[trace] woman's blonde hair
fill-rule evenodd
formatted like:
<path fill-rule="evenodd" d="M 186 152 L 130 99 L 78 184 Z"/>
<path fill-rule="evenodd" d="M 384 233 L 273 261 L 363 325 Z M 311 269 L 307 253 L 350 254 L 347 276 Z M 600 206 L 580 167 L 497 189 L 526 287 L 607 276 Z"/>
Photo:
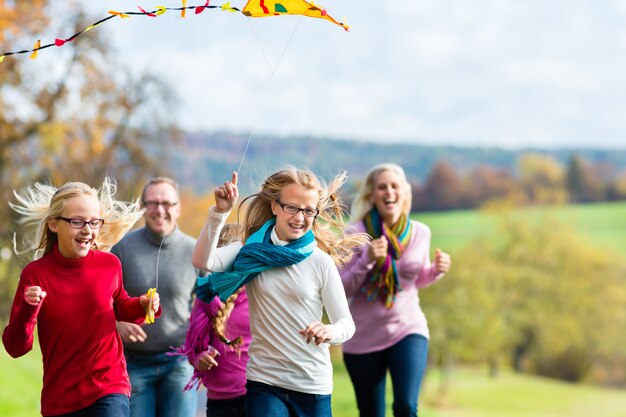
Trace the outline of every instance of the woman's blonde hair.
<path fill-rule="evenodd" d="M 357 194 L 352 204 L 351 211 L 352 218 L 356 220 L 362 220 L 365 215 L 372 209 L 373 205 L 371 198 L 373 192 L 380 174 L 386 171 L 391 171 L 399 176 L 401 189 L 405 195 L 405 199 L 402 210 L 407 216 L 410 214 L 412 202 L 411 184 L 407 181 L 403 168 L 396 164 L 392 163 L 385 163 L 374 166 L 368 173 L 361 189 Z"/>
<path fill-rule="evenodd" d="M 232 340 L 229 340 L 225 335 L 226 324 L 235 305 L 235 301 L 238 297 L 242 289 L 240 289 L 227 298 L 226 302 L 222 304 L 216 313 L 213 319 L 213 330 L 217 337 L 225 344 L 233 347 L 239 356 L 240 353 L 240 347 L 243 343 L 243 338 L 239 336 Z M 221 231 L 218 242 L 218 247 L 227 245 L 237 240 L 241 240 L 241 235 L 242 227 L 238 224 L 231 223 L 224 225 Z"/>
<path fill-rule="evenodd" d="M 109 178 L 105 178 L 101 188 L 97 190 L 88 185 L 81 182 L 69 182 L 58 188 L 40 183 L 29 186 L 23 194 L 14 191 L 17 203 L 9 203 L 10 207 L 23 217 L 18 221 L 25 225 L 25 233 L 22 241 L 23 249 L 19 250 L 17 246 L 17 240 L 14 236 L 14 249 L 19 255 L 33 250 L 35 260 L 50 252 L 57 240 L 57 234 L 49 229 L 48 220 L 60 216 L 66 200 L 83 195 L 91 195 L 99 198 L 101 215 L 105 221 L 92 248 L 107 251 L 124 236 L 123 235 L 141 218 L 143 212 L 140 208 L 138 201 L 130 202 L 123 202 L 115 200 L 116 186 Z"/>
<path fill-rule="evenodd" d="M 300 169 L 290 166 L 269 176 L 263 183 L 259 192 L 248 197 L 242 201 L 239 207 L 240 212 L 246 204 L 243 226 L 245 239 L 258 230 L 268 220 L 274 217 L 271 206 L 272 202 L 280 200 L 282 191 L 286 187 L 293 184 L 301 186 L 307 190 L 316 190 L 319 197 L 318 207 L 319 213 L 312 225 L 312 230 L 319 248 L 330 255 L 337 265 L 341 265 L 349 261 L 353 253 L 352 249 L 365 243 L 368 238 L 363 234 L 345 234 L 346 221 L 346 212 L 338 191 L 347 179 L 347 174 L 344 172 L 332 178 L 327 185 L 308 169 Z"/>

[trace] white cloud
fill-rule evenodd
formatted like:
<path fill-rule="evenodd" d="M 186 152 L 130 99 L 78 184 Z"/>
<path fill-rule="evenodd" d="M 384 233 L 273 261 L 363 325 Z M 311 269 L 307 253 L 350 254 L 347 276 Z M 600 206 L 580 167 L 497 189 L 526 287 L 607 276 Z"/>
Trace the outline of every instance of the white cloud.
<path fill-rule="evenodd" d="M 626 114 L 624 74 L 626 70 L 626 6 L 620 1 L 586 2 L 531 0 L 427 0 L 386 3 L 358 0 L 318 0 L 336 19 L 346 15 L 352 28 L 349 33 L 323 20 L 286 16 L 254 19 L 210 9 L 197 16 L 190 12 L 184 20 L 171 11 L 155 19 L 138 16 L 104 24 L 96 30 L 107 31 L 120 51 L 119 59 L 127 65 L 160 73 L 172 83 L 183 101 L 179 118 L 183 127 L 212 129 L 223 128 L 238 131 L 249 129 L 269 133 L 297 133 L 368 139 L 437 142 L 466 145 L 506 144 L 510 146 L 626 146 Z M 89 4 L 96 16 L 105 15 L 108 9 L 131 10 L 127 0 L 111 0 Z M 180 2 L 141 1 L 146 10 L 158 3 L 177 8 Z M 232 1 L 240 8 L 243 1 Z"/>

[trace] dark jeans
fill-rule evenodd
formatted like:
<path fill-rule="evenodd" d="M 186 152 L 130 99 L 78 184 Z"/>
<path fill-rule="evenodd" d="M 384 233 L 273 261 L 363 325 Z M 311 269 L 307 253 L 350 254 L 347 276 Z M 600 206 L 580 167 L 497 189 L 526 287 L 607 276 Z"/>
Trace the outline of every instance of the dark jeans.
<path fill-rule="evenodd" d="M 246 405 L 247 417 L 332 417 L 331 402 L 331 395 L 327 395 L 309 394 L 281 388 L 258 382 L 248 380 L 246 386 L 247 390 L 246 397 Z"/>
<path fill-rule="evenodd" d="M 246 417 L 246 409 L 245 396 L 241 396 L 233 399 L 215 400 L 207 399 L 206 410 L 206 417 Z"/>
<path fill-rule="evenodd" d="M 413 334 L 406 337 L 394 345 L 384 350 L 365 354 L 350 354 L 344 353 L 344 361 L 354 388 L 358 407 L 361 417 L 385 417 L 385 398 L 387 369 L 389 370 L 392 383 L 394 400 L 393 405 L 393 413 L 395 417 L 417 417 L 417 411 L 419 391 L 426 367 L 428 350 L 428 341 L 423 335 Z"/>
<path fill-rule="evenodd" d="M 126 395 L 120 394 L 111 394 L 97 400 L 95 403 L 88 407 L 74 412 L 61 415 L 56 417 L 129 417 L 130 415 L 129 399 Z"/>

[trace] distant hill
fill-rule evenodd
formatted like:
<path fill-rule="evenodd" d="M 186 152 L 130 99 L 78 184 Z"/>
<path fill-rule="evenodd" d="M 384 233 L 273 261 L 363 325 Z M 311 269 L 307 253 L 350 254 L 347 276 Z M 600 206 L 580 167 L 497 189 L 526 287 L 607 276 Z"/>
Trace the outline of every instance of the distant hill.
<path fill-rule="evenodd" d="M 626 169 L 626 150 L 562 149 L 526 149 L 514 150 L 498 148 L 475 147 L 431 146 L 407 144 L 354 141 L 304 136 L 284 137 L 254 135 L 251 139 L 240 173 L 242 191 L 246 192 L 257 187 L 265 176 L 288 164 L 310 168 L 326 179 L 344 170 L 350 175 L 351 180 L 360 180 L 373 165 L 385 162 L 393 162 L 403 166 L 411 182 L 424 182 L 433 166 L 438 160 L 444 160 L 461 173 L 481 164 L 500 168 L 513 169 L 519 156 L 530 152 L 550 155 L 565 165 L 574 153 L 589 161 L 609 164 L 621 171 Z M 182 141 L 172 149 L 172 169 L 182 184 L 193 187 L 197 192 L 204 192 L 208 188 L 230 178 L 230 173 L 238 168 L 250 133 L 215 132 L 211 133 L 186 133 Z"/>

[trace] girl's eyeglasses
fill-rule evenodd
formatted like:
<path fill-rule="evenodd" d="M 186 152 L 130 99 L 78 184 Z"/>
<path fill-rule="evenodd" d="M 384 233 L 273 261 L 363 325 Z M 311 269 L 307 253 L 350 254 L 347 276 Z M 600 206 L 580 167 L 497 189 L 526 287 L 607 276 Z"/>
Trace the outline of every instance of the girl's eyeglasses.
<path fill-rule="evenodd" d="M 73 228 L 78 229 L 82 229 L 88 224 L 91 229 L 98 229 L 102 227 L 105 222 L 105 219 L 94 219 L 89 221 L 85 221 L 81 219 L 77 218 L 66 218 L 60 216 L 56 218 L 67 222 Z"/>

